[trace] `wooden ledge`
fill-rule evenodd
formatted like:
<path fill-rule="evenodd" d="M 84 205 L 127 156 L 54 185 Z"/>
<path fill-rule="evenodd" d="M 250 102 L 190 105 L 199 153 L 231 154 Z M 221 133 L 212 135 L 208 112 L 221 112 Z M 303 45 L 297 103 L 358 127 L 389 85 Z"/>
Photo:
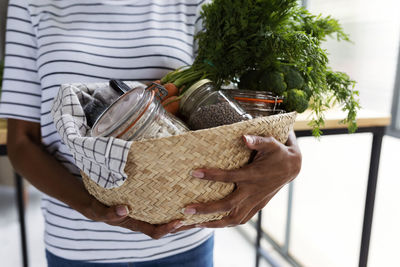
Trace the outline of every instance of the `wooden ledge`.
<path fill-rule="evenodd" d="M 391 115 L 389 114 L 374 111 L 370 110 L 360 110 L 357 115 L 357 127 L 385 127 L 390 125 L 391 121 Z M 347 128 L 347 124 L 342 124 L 339 122 L 346 117 L 346 113 L 338 109 L 328 110 L 325 114 L 325 126 L 321 129 L 340 129 Z M 294 127 L 294 130 L 311 130 L 311 128 L 308 124 L 310 121 L 311 116 L 311 111 L 307 111 L 301 114 L 298 114 Z"/>
<path fill-rule="evenodd" d="M 7 140 L 7 121 L 3 119 L 0 119 L 0 145 L 2 145 L 6 144 Z"/>

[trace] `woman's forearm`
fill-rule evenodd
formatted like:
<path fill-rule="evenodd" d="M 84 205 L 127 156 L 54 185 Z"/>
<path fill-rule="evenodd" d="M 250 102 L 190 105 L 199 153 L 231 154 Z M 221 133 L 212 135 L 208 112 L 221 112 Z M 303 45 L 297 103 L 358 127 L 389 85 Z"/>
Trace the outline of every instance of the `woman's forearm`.
<path fill-rule="evenodd" d="M 24 177 L 33 185 L 41 191 L 67 204 L 73 208 L 78 210 L 82 207 L 89 205 L 91 198 L 85 190 L 82 181 L 73 176 L 66 168 L 46 151 L 42 147 L 42 146 L 29 138 L 19 138 L 18 142 L 9 143 L 8 148 L 8 154 L 13 166 L 18 173 Z"/>

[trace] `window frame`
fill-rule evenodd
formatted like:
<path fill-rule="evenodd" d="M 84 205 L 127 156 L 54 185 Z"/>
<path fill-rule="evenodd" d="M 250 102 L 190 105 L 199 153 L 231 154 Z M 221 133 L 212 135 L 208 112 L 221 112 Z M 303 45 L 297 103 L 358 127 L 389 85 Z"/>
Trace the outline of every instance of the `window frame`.
<path fill-rule="evenodd" d="M 392 109 L 391 112 L 391 124 L 387 129 L 387 134 L 393 137 L 395 137 L 400 138 L 400 44 L 399 46 L 399 52 L 398 56 L 396 74 L 395 81 L 395 85 L 393 89 Z"/>

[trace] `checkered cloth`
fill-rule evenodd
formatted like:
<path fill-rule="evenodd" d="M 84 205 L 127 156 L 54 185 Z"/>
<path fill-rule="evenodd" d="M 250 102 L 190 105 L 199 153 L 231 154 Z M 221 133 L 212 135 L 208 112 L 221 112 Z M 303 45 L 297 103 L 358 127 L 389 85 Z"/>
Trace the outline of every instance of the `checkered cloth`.
<path fill-rule="evenodd" d="M 83 108 L 81 104 L 84 97 L 91 96 L 97 88 L 107 86 L 107 83 L 94 83 L 90 84 L 62 84 L 53 104 L 51 111 L 56 128 L 61 137 L 64 144 L 68 146 L 75 160 L 76 165 L 82 170 L 94 181 L 99 185 L 105 188 L 113 188 L 122 185 L 127 176 L 124 171 L 129 149 L 132 143 L 131 141 L 126 141 L 110 137 L 91 137 L 90 132 L 90 128 L 87 124 L 87 120 Z M 137 83 L 131 83 L 127 82 L 129 86 L 134 87 Z"/>

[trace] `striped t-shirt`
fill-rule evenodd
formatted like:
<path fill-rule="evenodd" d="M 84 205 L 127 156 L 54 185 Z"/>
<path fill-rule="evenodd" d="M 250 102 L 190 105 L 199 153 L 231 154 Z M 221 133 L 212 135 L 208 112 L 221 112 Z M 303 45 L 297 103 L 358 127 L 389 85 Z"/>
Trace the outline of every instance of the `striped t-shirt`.
<path fill-rule="evenodd" d="M 0 104 L 0 117 L 13 118 L 40 123 L 43 144 L 47 151 L 61 162 L 76 176 L 80 176 L 68 149 L 62 142 L 54 126 L 50 111 L 53 99 L 57 94 L 60 84 L 78 82 L 101 82 L 113 78 L 145 81 L 158 79 L 170 71 L 180 66 L 191 64 L 194 58 L 194 35 L 201 25 L 199 14 L 204 0 L 150 0 L 146 1 L 130 0 L 10 0 L 7 21 L 5 66 L 3 87 Z M 156 241 L 141 233 L 89 220 L 63 203 L 48 196 L 43 196 L 42 207 L 45 220 L 45 240 L 46 248 L 55 255 L 68 259 L 107 262 L 147 261 L 180 253 L 199 245 L 211 235 L 212 231 L 208 229 L 195 229 L 168 235 Z"/>

